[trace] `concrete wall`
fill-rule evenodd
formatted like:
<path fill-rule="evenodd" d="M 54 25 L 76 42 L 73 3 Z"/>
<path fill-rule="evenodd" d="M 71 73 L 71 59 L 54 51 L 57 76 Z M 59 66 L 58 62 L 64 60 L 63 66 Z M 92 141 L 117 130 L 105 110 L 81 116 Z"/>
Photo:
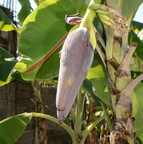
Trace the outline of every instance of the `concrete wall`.
<path fill-rule="evenodd" d="M 65 130 L 61 127 L 60 127 L 56 124 L 50 121 L 47 121 L 47 130 L 48 140 L 48 144 L 69 144 L 70 140 L 70 137 Z M 45 108 L 45 113 L 54 117 L 56 117 L 56 107 L 55 103 L 56 97 L 56 88 L 52 87 L 42 87 L 42 92 L 43 104 L 48 106 L 48 108 Z"/>
<path fill-rule="evenodd" d="M 32 88 L 30 84 L 23 83 L 15 81 L 11 82 L 11 83 L 4 86 L 0 87 L 0 120 L 2 120 L 6 118 L 14 115 L 17 114 L 25 112 L 30 112 L 35 111 L 35 106 L 31 100 L 30 99 L 33 94 Z M 17 143 L 18 144 L 33 144 L 34 142 L 34 120 L 32 120 L 28 125 L 23 135 Z"/>
<path fill-rule="evenodd" d="M 26 83 L 15 81 L 11 82 L 11 83 L 4 86 L 0 87 L 0 120 L 1 120 L 13 115 L 25 112 L 34 112 L 36 107 L 34 103 L 31 100 L 32 97 L 33 99 L 34 93 L 32 87 L 30 83 Z M 64 129 L 60 127 L 56 124 L 50 121 L 47 121 L 47 130 L 48 144 L 69 144 L 70 140 L 70 137 Z M 47 105 L 48 107 L 47 109 L 45 106 L 44 110 L 46 114 L 56 117 L 56 109 L 55 102 L 56 92 L 56 88 L 52 87 L 42 87 L 42 91 L 43 105 Z M 35 136 L 35 119 L 33 118 L 26 128 L 22 136 L 16 144 L 34 144 Z"/>

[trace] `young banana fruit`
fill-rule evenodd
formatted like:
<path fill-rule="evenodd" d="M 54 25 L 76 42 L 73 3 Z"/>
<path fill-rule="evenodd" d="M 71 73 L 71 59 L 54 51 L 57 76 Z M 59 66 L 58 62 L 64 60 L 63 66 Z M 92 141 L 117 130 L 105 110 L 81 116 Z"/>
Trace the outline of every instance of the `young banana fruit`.
<path fill-rule="evenodd" d="M 127 21 L 126 23 L 126 18 L 116 11 L 105 6 L 106 5 L 98 4 L 91 4 L 90 7 L 91 10 L 95 11 L 96 14 L 99 18 L 105 25 L 110 26 L 120 33 L 126 34 L 128 32 L 129 28 Z"/>
<path fill-rule="evenodd" d="M 86 76 L 88 71 L 91 66 L 93 60 L 94 52 L 93 48 L 89 40 L 90 36 L 90 35 L 87 28 L 85 27 L 81 27 L 83 28 L 79 28 L 71 32 L 67 37 L 63 46 L 61 53 L 60 64 L 59 77 L 57 91 L 56 99 L 57 115 L 60 124 L 61 123 L 64 121 L 68 114 L 74 102 L 78 92 L 82 84 L 82 83 Z"/>

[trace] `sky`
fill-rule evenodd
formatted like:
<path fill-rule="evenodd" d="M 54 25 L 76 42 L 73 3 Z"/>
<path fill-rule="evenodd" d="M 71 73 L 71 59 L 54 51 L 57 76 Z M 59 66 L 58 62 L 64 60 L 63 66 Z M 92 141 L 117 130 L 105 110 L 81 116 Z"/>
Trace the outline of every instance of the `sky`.
<path fill-rule="evenodd" d="M 139 22 L 143 23 L 143 2 L 138 9 L 138 10 L 134 18 L 134 20 Z"/>

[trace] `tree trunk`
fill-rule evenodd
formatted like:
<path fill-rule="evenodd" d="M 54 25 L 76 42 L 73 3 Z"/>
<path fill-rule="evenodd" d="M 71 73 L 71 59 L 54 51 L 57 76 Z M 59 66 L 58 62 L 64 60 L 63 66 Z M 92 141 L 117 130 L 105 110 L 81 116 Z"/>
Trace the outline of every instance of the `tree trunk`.
<path fill-rule="evenodd" d="M 41 118 L 36 118 L 36 122 L 35 133 L 35 144 L 48 144 L 47 139 L 47 126 L 46 128 L 47 125 L 46 120 Z"/>

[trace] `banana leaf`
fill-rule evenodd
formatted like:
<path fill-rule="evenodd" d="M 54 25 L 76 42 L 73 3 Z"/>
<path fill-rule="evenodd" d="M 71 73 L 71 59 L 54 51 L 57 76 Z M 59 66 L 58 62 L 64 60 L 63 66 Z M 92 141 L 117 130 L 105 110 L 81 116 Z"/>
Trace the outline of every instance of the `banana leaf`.
<path fill-rule="evenodd" d="M 18 17 L 20 21 L 21 25 L 22 24 L 26 17 L 30 14 L 33 9 L 32 8 L 29 0 L 18 0 L 21 5 L 21 8 L 19 14 L 18 12 Z"/>
<path fill-rule="evenodd" d="M 16 115 L 12 117 L 10 117 L 1 121 L 0 122 L 0 143 L 3 144 L 13 144 L 20 138 L 23 133 L 25 128 L 30 121 L 32 117 L 32 113 L 24 113 L 22 114 Z"/>
<path fill-rule="evenodd" d="M 131 24 L 132 25 L 134 29 L 138 29 L 140 31 L 143 27 L 143 23 L 138 22 L 136 21 L 132 21 Z"/>
<path fill-rule="evenodd" d="M 88 79 L 92 82 L 92 90 L 95 95 L 101 100 L 108 105 L 110 105 L 110 94 L 108 88 L 109 85 L 107 83 L 107 77 L 105 69 L 100 58 L 98 54 L 95 54 L 94 56 L 94 60 L 92 65 L 88 73 L 87 78 Z"/>
<path fill-rule="evenodd" d="M 7 31 L 5 32 L 14 30 L 18 33 L 20 33 L 20 31 L 13 23 L 4 12 L 0 9 L 0 31 Z"/>
<path fill-rule="evenodd" d="M 139 37 L 138 38 L 137 34 L 134 34 L 136 33 L 131 30 L 129 33 L 129 43 L 128 41 L 129 45 L 131 42 L 137 42 L 137 44 L 138 44 L 136 49 L 134 53 L 134 57 L 135 56 L 141 59 L 142 61 L 143 59 L 143 41 L 141 41 Z"/>
<path fill-rule="evenodd" d="M 133 115 L 135 119 L 134 124 L 135 125 L 134 128 L 135 131 L 139 131 L 139 130 L 143 129 L 143 122 L 142 124 L 143 118 L 143 101 L 142 97 L 143 91 L 143 83 L 140 82 L 135 88 L 133 94 L 133 99 L 132 97 L 133 105 Z"/>
<path fill-rule="evenodd" d="M 27 80 L 38 79 L 46 79 L 54 77 L 58 75 L 59 65 L 59 58 L 58 54 L 61 48 L 62 43 L 64 40 L 69 31 L 69 30 L 73 27 L 65 23 L 65 16 L 66 14 L 70 15 L 72 14 L 79 13 L 82 17 L 85 11 L 86 7 L 86 6 L 83 2 L 76 0 L 49 0 L 40 4 L 39 7 L 28 16 L 24 22 L 19 41 L 18 45 L 18 49 L 21 54 L 22 57 L 19 63 L 17 63 L 16 68 L 21 74 L 22 77 Z"/>
<path fill-rule="evenodd" d="M 141 4 L 143 1 L 143 0 L 123 0 L 122 8 L 122 12 L 123 16 L 128 17 L 126 18 L 131 20 L 134 16 L 138 8 Z"/>
<path fill-rule="evenodd" d="M 12 75 L 14 71 L 14 67 L 17 62 L 16 58 L 11 54 L 9 52 L 2 48 L 0 48 L 0 86 L 1 86 L 8 83 L 13 80 L 13 79 Z"/>

